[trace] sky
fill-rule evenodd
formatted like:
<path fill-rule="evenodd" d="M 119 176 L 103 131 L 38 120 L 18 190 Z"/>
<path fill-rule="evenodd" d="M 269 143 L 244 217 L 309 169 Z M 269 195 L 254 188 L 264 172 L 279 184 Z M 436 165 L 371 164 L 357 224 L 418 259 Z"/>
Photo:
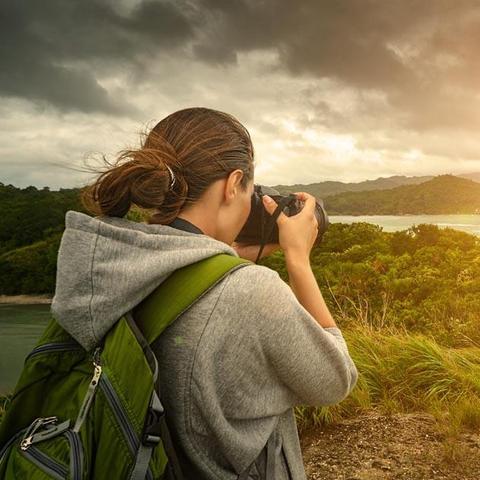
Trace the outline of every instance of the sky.
<path fill-rule="evenodd" d="M 55 189 L 83 186 L 95 177 L 80 170 L 86 166 L 100 166 L 102 154 L 112 160 L 121 149 L 139 146 L 141 135 L 172 112 L 195 105 L 232 113 L 250 132 L 255 150 L 255 182 L 266 185 L 310 183 L 332 180 L 353 182 L 385 176 L 480 172 L 480 2 L 473 0 L 181 0 L 1 0 L 0 11 L 0 182 L 21 187 L 31 185 Z"/>

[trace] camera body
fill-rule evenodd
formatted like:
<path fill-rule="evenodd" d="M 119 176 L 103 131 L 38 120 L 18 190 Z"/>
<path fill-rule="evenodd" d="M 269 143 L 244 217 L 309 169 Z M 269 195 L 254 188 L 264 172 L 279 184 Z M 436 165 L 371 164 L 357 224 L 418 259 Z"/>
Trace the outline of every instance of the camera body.
<path fill-rule="evenodd" d="M 235 240 L 238 243 L 253 245 L 264 245 L 268 243 L 279 243 L 279 232 L 276 220 L 278 216 L 281 212 L 288 216 L 293 216 L 302 210 L 304 202 L 300 201 L 295 194 L 282 195 L 276 190 L 267 186 L 255 184 L 253 193 L 251 199 L 252 204 L 250 214 L 244 226 Z M 328 215 L 323 206 L 323 201 L 316 199 L 315 215 L 318 222 L 318 234 L 316 239 L 314 245 L 318 245 L 329 225 Z M 262 199 L 263 195 L 269 195 L 278 205 L 274 214 L 270 215 L 265 209 Z"/>

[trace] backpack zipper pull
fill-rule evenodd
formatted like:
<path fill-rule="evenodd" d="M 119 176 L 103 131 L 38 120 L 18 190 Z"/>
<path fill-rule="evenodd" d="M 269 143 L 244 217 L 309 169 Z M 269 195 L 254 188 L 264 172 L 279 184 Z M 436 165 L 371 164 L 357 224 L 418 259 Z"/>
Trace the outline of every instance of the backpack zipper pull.
<path fill-rule="evenodd" d="M 89 384 L 88 388 L 79 411 L 73 430 L 73 431 L 78 433 L 87 415 L 96 390 L 102 373 L 102 367 L 100 362 L 100 358 L 101 348 L 97 347 L 93 354 L 93 358 L 94 372 Z"/>
<path fill-rule="evenodd" d="M 37 430 L 44 426 L 57 423 L 58 420 L 56 416 L 49 416 L 51 417 L 36 418 L 30 425 L 24 435 L 20 444 L 20 448 L 24 451 L 28 449 L 28 448 L 32 443 L 32 439 Z"/>
<path fill-rule="evenodd" d="M 102 372 L 101 360 L 100 358 L 101 348 L 97 347 L 94 352 L 93 356 L 94 374 L 90 384 L 90 387 L 95 387 L 95 389 L 97 385 Z"/>

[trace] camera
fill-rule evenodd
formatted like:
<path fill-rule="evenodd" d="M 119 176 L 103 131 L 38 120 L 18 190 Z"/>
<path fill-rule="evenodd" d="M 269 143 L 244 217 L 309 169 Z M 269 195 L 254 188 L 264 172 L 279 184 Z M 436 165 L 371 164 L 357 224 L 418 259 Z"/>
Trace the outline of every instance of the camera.
<path fill-rule="evenodd" d="M 293 216 L 302 210 L 304 202 L 298 199 L 295 194 L 282 195 L 276 190 L 270 187 L 258 184 L 254 184 L 254 192 L 251 198 L 251 209 L 250 214 L 244 226 L 235 240 L 238 243 L 261 246 L 255 264 L 259 259 L 265 243 L 279 243 L 279 232 L 276 220 L 278 216 L 281 212 L 288 216 Z M 317 246 L 320 242 L 329 225 L 328 215 L 321 200 L 316 199 L 315 215 L 318 222 L 318 234 L 313 246 Z M 272 216 L 265 209 L 262 199 L 263 195 L 268 195 L 279 205 Z"/>

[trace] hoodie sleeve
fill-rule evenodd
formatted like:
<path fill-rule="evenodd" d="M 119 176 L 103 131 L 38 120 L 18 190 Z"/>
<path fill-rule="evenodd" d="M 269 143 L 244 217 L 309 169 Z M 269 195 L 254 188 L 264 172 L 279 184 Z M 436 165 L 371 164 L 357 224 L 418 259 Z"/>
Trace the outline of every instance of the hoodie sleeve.
<path fill-rule="evenodd" d="M 242 354 L 236 345 L 232 349 L 236 354 L 237 368 L 254 370 L 250 377 L 257 380 L 260 391 L 270 382 L 261 376 L 274 377 L 279 388 L 275 396 L 276 408 L 280 409 L 300 405 L 318 406 L 335 404 L 342 400 L 351 392 L 357 381 L 358 373 L 341 332 L 337 327 L 323 328 L 299 302 L 288 284 L 281 279 L 277 272 L 266 267 L 256 265 L 241 269 L 230 274 L 229 285 L 224 293 L 237 306 L 237 342 L 243 344 L 246 353 Z"/>

